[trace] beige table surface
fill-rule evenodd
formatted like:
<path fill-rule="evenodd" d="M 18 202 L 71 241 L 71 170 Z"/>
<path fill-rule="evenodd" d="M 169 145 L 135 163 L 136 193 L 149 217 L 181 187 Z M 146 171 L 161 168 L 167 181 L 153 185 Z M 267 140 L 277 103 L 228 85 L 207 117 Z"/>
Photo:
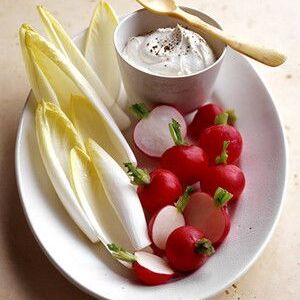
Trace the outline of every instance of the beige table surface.
<path fill-rule="evenodd" d="M 270 46 L 280 47 L 285 50 L 290 58 L 285 65 L 274 70 L 255 63 L 255 67 L 270 89 L 282 116 L 288 139 L 290 160 L 289 187 L 281 218 L 272 239 L 259 259 L 246 275 L 215 299 L 300 299 L 300 155 L 300 128 L 299 124 L 300 114 L 300 4 L 299 0 L 186 0 L 179 3 L 200 9 L 218 20 L 227 30 Z M 21 208 L 15 180 L 14 165 L 14 153 L 16 130 L 29 87 L 25 74 L 18 45 L 18 28 L 21 23 L 28 22 L 37 28 L 41 28 L 35 9 L 35 4 L 43 4 L 60 20 L 70 34 L 74 34 L 88 26 L 92 11 L 96 4 L 96 0 L 0 0 L 0 300 L 15 300 L 74 299 L 83 300 L 92 299 L 72 285 L 55 269 L 42 252 L 30 231 Z M 110 0 L 119 15 L 138 8 L 133 0 Z"/>

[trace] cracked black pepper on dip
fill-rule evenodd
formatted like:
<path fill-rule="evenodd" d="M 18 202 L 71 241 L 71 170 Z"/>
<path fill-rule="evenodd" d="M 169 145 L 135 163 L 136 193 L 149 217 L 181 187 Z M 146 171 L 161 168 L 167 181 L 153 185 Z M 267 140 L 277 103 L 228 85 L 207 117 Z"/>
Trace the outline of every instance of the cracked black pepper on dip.
<path fill-rule="evenodd" d="M 198 34 L 177 24 L 177 26 L 173 28 L 160 28 L 152 32 L 145 35 L 130 38 L 123 51 L 123 57 L 131 64 L 141 69 L 155 74 L 169 76 L 179 76 L 193 74 L 206 68 L 215 62 L 216 58 L 212 50 L 206 41 Z"/>

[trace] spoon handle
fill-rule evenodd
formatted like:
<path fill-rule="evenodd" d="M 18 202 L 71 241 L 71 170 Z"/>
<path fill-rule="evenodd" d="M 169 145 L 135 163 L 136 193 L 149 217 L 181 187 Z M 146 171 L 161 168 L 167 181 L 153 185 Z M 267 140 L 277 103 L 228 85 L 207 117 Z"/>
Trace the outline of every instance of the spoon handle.
<path fill-rule="evenodd" d="M 182 20 L 186 22 L 203 33 L 207 33 L 213 37 L 220 40 L 235 50 L 248 56 L 266 65 L 274 67 L 278 66 L 284 63 L 286 59 L 285 55 L 273 49 L 269 49 L 264 47 L 242 41 L 235 37 L 213 26 L 208 24 L 197 17 L 186 12 L 179 8 L 178 7 L 174 13 L 174 17 L 180 18 Z"/>

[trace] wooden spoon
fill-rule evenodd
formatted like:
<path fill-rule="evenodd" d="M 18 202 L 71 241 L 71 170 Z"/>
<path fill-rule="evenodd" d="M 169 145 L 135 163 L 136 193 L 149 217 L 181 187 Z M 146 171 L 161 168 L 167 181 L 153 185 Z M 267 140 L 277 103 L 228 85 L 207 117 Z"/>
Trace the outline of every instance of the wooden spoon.
<path fill-rule="evenodd" d="M 215 38 L 220 40 L 235 50 L 248 56 L 260 62 L 270 66 L 275 67 L 280 65 L 284 63 L 286 59 L 285 55 L 273 49 L 269 49 L 242 41 L 231 35 L 203 21 L 199 18 L 182 10 L 181 8 L 177 6 L 174 0 L 137 0 L 142 6 L 151 11 L 155 13 L 168 16 L 177 18 L 184 21 L 196 29 L 202 32 L 210 35 Z"/>

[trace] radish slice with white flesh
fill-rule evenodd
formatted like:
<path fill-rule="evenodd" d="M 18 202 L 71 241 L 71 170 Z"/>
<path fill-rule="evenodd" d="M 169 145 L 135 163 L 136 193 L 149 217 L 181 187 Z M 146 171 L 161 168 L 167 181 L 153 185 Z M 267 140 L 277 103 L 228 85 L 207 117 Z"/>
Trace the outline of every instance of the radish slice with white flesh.
<path fill-rule="evenodd" d="M 153 215 L 150 220 L 148 228 L 149 235 L 153 243 L 157 248 L 161 250 L 165 250 L 167 240 L 170 234 L 177 228 L 185 225 L 185 220 L 183 215 L 183 211 L 186 205 L 193 190 L 189 185 L 183 194 L 176 203 L 175 206 L 169 205 L 166 206 Z"/>
<path fill-rule="evenodd" d="M 230 229 L 230 219 L 227 210 L 227 208 L 223 206 L 232 198 L 232 194 L 221 188 L 217 188 L 214 198 L 207 194 L 203 192 L 197 192 L 192 195 L 184 211 L 184 215 L 187 225 L 193 226 L 203 231 L 208 239 L 216 246 L 220 245 L 227 235 Z"/>
<path fill-rule="evenodd" d="M 150 253 L 142 251 L 138 251 L 133 254 L 121 248 L 114 244 L 109 244 L 107 245 L 111 252 L 113 257 L 117 259 L 132 263 L 132 267 L 138 279 L 142 282 L 147 285 L 157 285 L 165 283 L 171 279 L 176 273 L 170 268 L 165 260 L 160 257 Z"/>
<path fill-rule="evenodd" d="M 165 105 L 161 105 L 154 108 L 151 112 L 142 104 L 135 104 L 130 107 L 132 111 L 140 120 L 135 127 L 133 135 L 134 141 L 136 145 L 142 152 L 151 157 L 159 157 L 169 148 L 174 146 L 174 142 L 170 134 L 169 128 L 169 124 L 173 119 L 177 121 L 180 125 L 181 130 L 183 138 L 186 136 L 187 127 L 184 119 L 182 115 L 174 108 L 170 106 Z"/>

